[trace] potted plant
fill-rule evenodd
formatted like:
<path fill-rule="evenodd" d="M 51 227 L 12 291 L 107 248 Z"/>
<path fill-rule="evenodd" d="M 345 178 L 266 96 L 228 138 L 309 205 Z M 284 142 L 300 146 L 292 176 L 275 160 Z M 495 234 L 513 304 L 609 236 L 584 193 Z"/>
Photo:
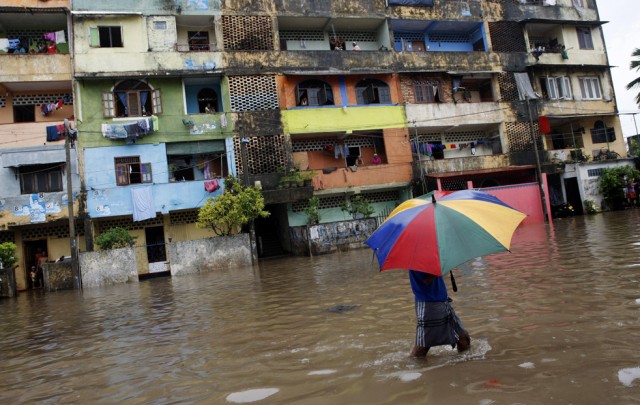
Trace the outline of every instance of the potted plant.
<path fill-rule="evenodd" d="M 312 178 L 317 174 L 315 171 L 311 170 L 310 171 L 306 171 L 301 173 L 302 176 L 304 181 L 304 186 L 308 186 L 307 187 L 312 185 Z"/>
<path fill-rule="evenodd" d="M 358 219 L 367 218 L 371 216 L 375 211 L 375 210 L 370 204 L 368 200 L 361 195 L 357 195 L 341 205 L 341 210 L 349 213 L 354 219 Z"/>

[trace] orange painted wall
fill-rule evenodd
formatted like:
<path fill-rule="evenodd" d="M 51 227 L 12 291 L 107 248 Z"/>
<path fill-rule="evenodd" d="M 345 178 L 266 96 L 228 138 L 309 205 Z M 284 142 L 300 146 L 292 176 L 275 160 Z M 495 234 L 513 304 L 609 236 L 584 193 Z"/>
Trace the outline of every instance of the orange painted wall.
<path fill-rule="evenodd" d="M 300 82 L 311 79 L 316 79 L 321 80 L 332 86 L 335 105 L 340 105 L 344 104 L 351 105 L 356 105 L 355 85 L 361 80 L 369 78 L 373 78 L 381 80 L 388 84 L 390 88 L 391 98 L 393 104 L 399 104 L 402 100 L 397 74 L 388 74 L 386 75 L 354 75 L 345 77 L 347 100 L 343 103 L 340 85 L 339 76 L 280 76 L 278 81 L 279 93 L 283 97 L 280 97 L 280 108 L 285 109 L 293 108 L 297 107 L 296 102 L 296 87 Z"/>

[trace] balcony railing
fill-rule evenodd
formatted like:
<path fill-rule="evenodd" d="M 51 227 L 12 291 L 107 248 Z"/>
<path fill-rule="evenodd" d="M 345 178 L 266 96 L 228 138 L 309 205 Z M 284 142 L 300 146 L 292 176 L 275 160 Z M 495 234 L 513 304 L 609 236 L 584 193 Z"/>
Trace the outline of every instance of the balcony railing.
<path fill-rule="evenodd" d="M 175 44 L 175 48 L 177 52 L 209 52 L 217 50 L 215 44 L 210 43 L 208 44 Z"/>

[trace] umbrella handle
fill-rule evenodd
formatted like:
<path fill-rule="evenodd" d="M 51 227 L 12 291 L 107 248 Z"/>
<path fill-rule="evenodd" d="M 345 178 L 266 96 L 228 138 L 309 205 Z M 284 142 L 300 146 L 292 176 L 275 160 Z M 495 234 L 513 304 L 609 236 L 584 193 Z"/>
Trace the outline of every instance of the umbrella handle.
<path fill-rule="evenodd" d="M 452 288 L 454 292 L 457 292 L 457 285 L 455 281 L 454 275 L 452 270 L 449 272 L 452 285 Z"/>

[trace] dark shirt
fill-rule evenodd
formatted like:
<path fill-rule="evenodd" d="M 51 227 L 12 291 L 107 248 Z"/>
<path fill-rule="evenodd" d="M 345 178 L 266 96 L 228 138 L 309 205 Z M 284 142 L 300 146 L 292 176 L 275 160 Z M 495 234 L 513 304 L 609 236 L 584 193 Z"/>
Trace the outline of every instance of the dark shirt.
<path fill-rule="evenodd" d="M 448 300 L 448 295 L 445 283 L 442 277 L 435 277 L 428 282 L 429 275 L 423 272 L 411 270 L 409 270 L 409 274 L 412 290 L 416 300 L 428 302 L 443 302 Z"/>

